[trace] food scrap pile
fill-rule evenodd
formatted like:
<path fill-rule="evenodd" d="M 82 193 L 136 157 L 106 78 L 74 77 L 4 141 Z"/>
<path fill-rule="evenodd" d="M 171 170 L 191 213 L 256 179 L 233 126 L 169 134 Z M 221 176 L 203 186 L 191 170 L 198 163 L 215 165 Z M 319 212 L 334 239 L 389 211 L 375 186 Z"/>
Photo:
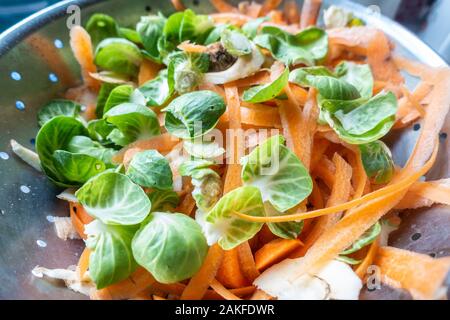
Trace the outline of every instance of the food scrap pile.
<path fill-rule="evenodd" d="M 383 284 L 408 291 L 414 299 L 440 299 L 443 283 L 450 266 L 449 258 L 436 258 L 387 246 L 388 234 L 401 224 L 401 210 L 441 204 L 450 206 L 450 181 L 426 181 L 422 178 L 434 165 L 439 147 L 438 137 L 450 105 L 450 69 L 432 68 L 394 55 L 394 47 L 385 34 L 339 7 L 326 9 L 324 28 L 316 27 L 322 1 L 306 0 L 300 9 L 294 1 L 267 0 L 262 4 L 244 1 L 235 7 L 223 0 L 210 0 L 218 13 L 203 16 L 185 8 L 181 0 L 172 0 L 176 13 L 143 16 L 134 28 L 121 27 L 112 16 L 94 13 L 84 28 L 76 25 L 70 32 L 72 51 L 82 70 L 83 84 L 43 107 L 37 116 L 41 127 L 36 138 L 36 154 L 13 141 L 14 151 L 65 191 L 57 197 L 70 202 L 70 219 L 58 219 L 60 237 L 84 239 L 86 245 L 77 266 L 65 269 L 34 268 L 35 276 L 63 279 L 69 288 L 98 299 L 356 299 L 375 266 Z M 420 135 L 405 167 L 395 163 L 383 137 L 421 122 Z M 420 80 L 413 90 L 407 88 L 402 71 Z"/>

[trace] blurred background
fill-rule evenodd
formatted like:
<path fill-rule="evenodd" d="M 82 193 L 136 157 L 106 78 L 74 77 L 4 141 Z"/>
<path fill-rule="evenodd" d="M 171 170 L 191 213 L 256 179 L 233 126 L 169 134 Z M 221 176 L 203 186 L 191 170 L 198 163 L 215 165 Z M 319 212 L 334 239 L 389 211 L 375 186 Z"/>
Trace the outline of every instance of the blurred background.
<path fill-rule="evenodd" d="M 445 59 L 450 63 L 450 0 L 352 0 L 367 6 L 372 5 L 378 5 L 381 9 L 382 14 L 388 16 L 404 25 L 427 43 Z M 56 0 L 0 0 L 0 32 L 33 13 L 42 9 L 58 1 Z"/>

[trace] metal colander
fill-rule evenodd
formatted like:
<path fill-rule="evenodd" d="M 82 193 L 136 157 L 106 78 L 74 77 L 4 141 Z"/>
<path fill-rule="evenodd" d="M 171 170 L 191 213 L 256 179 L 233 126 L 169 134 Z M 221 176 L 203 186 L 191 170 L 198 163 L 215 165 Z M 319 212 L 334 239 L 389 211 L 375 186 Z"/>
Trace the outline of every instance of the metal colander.
<path fill-rule="evenodd" d="M 84 24 L 92 13 L 101 12 L 111 15 L 123 26 L 133 26 L 142 14 L 159 12 L 170 14 L 173 10 L 170 1 L 134 0 L 122 0 L 100 1 L 87 0 L 83 1 L 63 1 L 23 21 L 0 36 L 0 186 L 0 299 L 79 299 L 84 297 L 64 288 L 33 277 L 30 271 L 37 265 L 53 268 L 63 268 L 76 263 L 83 246 L 81 241 L 62 241 L 56 237 L 50 216 L 68 216 L 68 207 L 66 203 L 55 198 L 59 190 L 50 183 L 45 176 L 37 172 L 14 156 L 9 145 L 10 139 L 14 139 L 27 147 L 34 148 L 34 138 L 38 130 L 36 115 L 40 107 L 50 100 L 62 96 L 65 90 L 80 83 L 79 69 L 69 47 L 69 31 L 66 24 L 68 6 L 77 5 L 82 8 L 81 19 Z M 390 241 L 391 245 L 439 257 L 450 255 L 450 208 L 440 206 L 408 212 L 401 229 L 392 234 Z M 397 44 L 397 50 L 402 54 L 433 66 L 444 65 L 444 61 L 433 51 L 412 34 L 397 24 L 385 18 L 371 15 L 366 8 L 344 1 L 328 1 L 324 4 L 336 3 L 355 12 L 369 23 L 383 29 Z M 396 163 L 402 165 L 410 152 L 418 132 L 412 129 L 390 139 Z M 438 163 L 429 175 L 432 179 L 449 177 L 449 140 L 445 138 L 450 130 L 449 120 L 441 135 L 441 149 Z M 385 287 L 378 292 L 363 292 L 362 297 L 366 299 L 377 298 L 410 298 L 407 294 Z M 213 12 L 208 0 L 184 0 L 185 5 L 201 13 Z"/>

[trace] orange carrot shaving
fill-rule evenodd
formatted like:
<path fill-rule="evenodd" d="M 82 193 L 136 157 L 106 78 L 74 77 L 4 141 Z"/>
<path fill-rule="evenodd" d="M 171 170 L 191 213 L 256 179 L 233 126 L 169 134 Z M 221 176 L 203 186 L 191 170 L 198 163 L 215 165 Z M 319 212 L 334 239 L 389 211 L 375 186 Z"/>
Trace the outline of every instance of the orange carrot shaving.
<path fill-rule="evenodd" d="M 162 153 L 166 153 L 170 151 L 179 143 L 179 139 L 165 132 L 164 134 L 157 136 L 144 140 L 139 140 L 130 144 L 118 152 L 113 156 L 113 163 L 119 164 L 123 162 L 125 154 L 128 150 L 135 148 L 143 150 L 156 150 Z"/>
<path fill-rule="evenodd" d="M 223 259 L 224 251 L 218 244 L 214 244 L 216 245 L 211 246 L 203 264 L 199 271 L 191 278 L 188 285 L 187 285 L 180 298 L 182 300 L 197 300 L 202 299 L 208 289 L 209 285 L 215 278 L 218 270 L 220 266 Z"/>
<path fill-rule="evenodd" d="M 320 179 L 331 189 L 332 189 L 336 179 L 335 166 L 332 161 L 331 161 L 325 156 L 322 157 L 322 158 L 315 167 L 314 171 L 312 172 L 314 176 Z"/>
<path fill-rule="evenodd" d="M 269 12 L 267 16 L 269 17 L 271 23 L 272 23 L 279 26 L 286 25 L 286 21 L 284 20 L 284 16 L 282 11 L 278 10 L 273 10 Z"/>
<path fill-rule="evenodd" d="M 255 18 L 259 17 L 261 11 L 262 5 L 253 1 L 250 3 L 246 1 L 244 2 L 240 2 L 238 6 L 239 12 L 250 17 Z"/>
<path fill-rule="evenodd" d="M 251 20 L 251 18 L 245 15 L 237 13 L 231 12 L 227 13 L 224 13 L 210 14 L 210 16 L 216 24 L 217 23 L 230 23 L 237 26 L 241 26 Z"/>
<path fill-rule="evenodd" d="M 394 207 L 400 200 L 406 192 L 399 188 L 388 195 L 366 203 L 354 211 L 351 215 L 347 215 L 332 228 L 323 233 L 322 235 L 307 252 L 299 267 L 298 272 L 294 278 L 302 275 L 306 272 L 315 272 L 321 268 L 325 264 L 336 257 L 344 250 L 357 240 L 367 230 Z M 407 168 L 399 175 L 400 177 L 407 176 L 406 180 L 414 178 L 418 179 L 420 176 L 429 171 L 435 162 L 439 145 L 435 142 L 435 149 L 431 157 L 425 165 L 415 174 L 411 173 L 411 169 Z"/>
<path fill-rule="evenodd" d="M 242 299 L 238 297 L 229 290 L 224 287 L 220 282 L 215 279 L 214 278 L 210 285 L 214 290 L 216 292 L 221 296 L 227 300 L 240 300 Z"/>
<path fill-rule="evenodd" d="M 87 237 L 85 233 L 84 232 L 84 224 L 76 214 L 71 211 L 70 214 L 71 221 L 73 226 L 77 232 L 79 236 L 83 239 L 86 239 Z"/>
<path fill-rule="evenodd" d="M 254 293 L 256 289 L 254 286 L 249 286 L 245 287 L 227 290 L 236 296 L 241 298 L 244 297 L 248 296 Z M 220 300 L 224 299 L 224 297 L 220 295 L 214 290 L 208 290 L 202 299 L 207 300 Z"/>
<path fill-rule="evenodd" d="M 426 255 L 390 247 L 381 247 L 378 251 L 374 264 L 379 267 L 383 282 L 391 286 L 408 290 L 415 299 L 433 299 L 440 298 L 436 296 L 442 287 L 450 267 L 450 258 L 434 259 Z"/>
<path fill-rule="evenodd" d="M 391 50 L 388 39 L 384 33 L 380 31 L 377 31 L 374 36 L 369 43 L 367 50 L 367 54 L 368 62 L 370 65 L 375 79 L 378 80 L 389 82 L 397 84 L 403 83 L 403 78 L 400 73 L 397 67 L 391 58 Z"/>
<path fill-rule="evenodd" d="M 320 189 L 317 184 L 317 183 L 314 178 L 313 181 L 313 189 L 309 199 L 311 203 L 317 211 L 317 209 L 322 209 L 324 206 L 324 200 Z"/>
<path fill-rule="evenodd" d="M 153 300 L 168 300 L 165 298 L 161 297 L 157 295 L 153 295 Z"/>
<path fill-rule="evenodd" d="M 401 88 L 402 93 L 403 93 L 407 100 L 414 109 L 419 113 L 421 117 L 424 117 L 425 115 L 425 111 L 423 108 L 415 98 L 409 91 L 406 87 L 407 86 L 402 85 Z"/>
<path fill-rule="evenodd" d="M 223 0 L 210 0 L 211 3 L 215 8 L 218 12 L 222 13 L 226 13 L 237 12 L 237 9 L 233 6 L 227 3 L 227 1 Z"/>
<path fill-rule="evenodd" d="M 313 171 L 318 165 L 324 154 L 330 145 L 329 141 L 325 139 L 316 139 L 313 145 L 314 151 L 311 156 L 311 162 L 310 171 Z"/>
<path fill-rule="evenodd" d="M 91 77 L 90 73 L 97 73 L 97 68 L 94 62 L 94 57 L 92 44 L 90 36 L 85 29 L 80 26 L 73 26 L 70 30 L 70 44 L 74 55 L 81 68 L 84 83 L 89 87 L 97 91 L 101 83 L 99 81 Z"/>
<path fill-rule="evenodd" d="M 184 11 L 186 8 L 182 1 L 183 0 L 171 0 L 172 3 L 174 7 L 177 11 Z"/>
<path fill-rule="evenodd" d="M 274 10 L 281 4 L 282 0 L 266 0 L 263 4 L 263 5 L 260 12 L 260 16 L 266 16 L 270 11 Z"/>
<path fill-rule="evenodd" d="M 378 237 L 370 246 L 368 251 L 366 255 L 361 263 L 355 271 L 355 272 L 363 281 L 367 273 L 369 267 L 372 265 L 378 251 L 380 241 Z"/>
<path fill-rule="evenodd" d="M 181 283 L 165 284 L 164 284 L 156 282 L 151 285 L 152 290 L 155 290 L 163 293 L 166 294 L 178 295 L 179 296 L 182 294 L 186 287 L 187 286 Z"/>
<path fill-rule="evenodd" d="M 78 261 L 78 274 L 80 279 L 83 280 L 85 279 L 85 275 L 89 267 L 89 264 L 91 251 L 89 248 L 85 247 Z"/>
<path fill-rule="evenodd" d="M 250 300 L 274 300 L 274 298 L 266 293 L 262 290 L 257 289 L 251 297 Z"/>
<path fill-rule="evenodd" d="M 260 274 L 257 267 L 256 268 L 255 262 L 251 248 L 248 241 L 246 241 L 237 247 L 238 254 L 240 266 L 242 272 L 246 278 L 252 282 L 257 278 Z"/>
<path fill-rule="evenodd" d="M 276 239 L 266 244 L 255 253 L 255 258 L 256 266 L 258 270 L 262 271 L 277 263 L 281 261 L 285 258 L 292 252 L 302 246 L 301 241 L 296 239 Z"/>
<path fill-rule="evenodd" d="M 217 280 L 219 281 L 228 288 L 237 288 L 249 285 L 249 280 L 244 276 L 243 272 L 240 267 L 238 251 L 237 248 L 235 248 L 224 252 L 223 260 L 219 269 L 216 276 Z"/>
<path fill-rule="evenodd" d="M 231 133 L 234 133 L 229 144 L 232 148 L 233 153 L 227 168 L 224 185 L 224 194 L 237 188 L 242 184 L 240 177 L 241 166 L 239 162 L 241 155 L 239 155 L 239 146 L 242 145 L 242 138 L 238 131 L 241 129 L 241 115 L 238 88 L 234 86 L 225 85 L 225 90 L 227 106 L 227 111 L 229 118 L 229 126 Z"/>
<path fill-rule="evenodd" d="M 139 86 L 143 85 L 145 83 L 150 80 L 152 80 L 157 77 L 158 74 L 161 69 L 161 65 L 146 59 L 144 59 L 140 66 L 140 68 L 138 76 L 138 82 Z"/>
<path fill-rule="evenodd" d="M 317 127 L 317 121 L 319 114 L 319 109 L 316 102 L 316 93 L 314 89 L 309 90 L 308 98 L 302 112 L 296 100 L 293 96 L 293 92 L 291 91 L 289 86 L 286 86 L 285 91 L 288 96 L 290 108 L 295 110 L 290 110 L 290 113 L 296 118 L 288 118 L 287 121 L 290 126 L 291 134 L 294 139 L 294 151 L 306 168 L 310 167 L 312 148 L 315 131 Z M 298 123 L 294 123 L 294 121 L 299 121 Z M 284 124 L 283 127 L 287 128 Z M 281 117 L 281 110 L 280 115 Z"/>
<path fill-rule="evenodd" d="M 263 105 L 256 106 L 258 108 L 252 107 L 248 107 L 249 105 L 243 104 L 240 108 L 241 120 L 241 124 L 251 126 L 257 127 L 276 128 L 281 128 L 280 117 L 278 109 L 269 106 Z M 220 122 L 224 124 L 229 123 L 230 119 L 230 114 L 226 113 L 220 118 Z"/>
<path fill-rule="evenodd" d="M 428 182 L 417 182 L 413 185 L 412 185 L 404 199 L 400 202 L 397 208 L 417 208 L 421 206 L 430 206 L 435 203 L 442 204 L 450 205 L 450 179 L 444 179 L 444 180 Z M 423 205 L 419 205 L 420 202 Z"/>
<path fill-rule="evenodd" d="M 157 281 L 153 277 L 148 271 L 143 268 L 138 268 L 130 277 L 124 280 L 114 284 L 102 289 L 94 291 L 91 296 L 91 299 L 100 300 L 119 300 L 128 299 L 134 297 L 148 287 Z"/>
<path fill-rule="evenodd" d="M 333 162 L 335 166 L 335 177 L 330 197 L 327 202 L 328 207 L 337 205 L 348 201 L 352 187 L 351 185 L 352 169 L 350 165 L 340 156 L 336 153 L 333 158 Z M 306 239 L 304 246 L 295 251 L 290 257 L 299 257 L 304 255 L 307 251 L 317 240 L 321 235 L 331 228 L 338 222 L 342 215 L 342 211 L 331 215 L 327 215 L 319 218 L 314 227 Z"/>
<path fill-rule="evenodd" d="M 297 105 L 299 105 L 304 106 L 306 103 L 308 99 L 308 91 L 301 87 L 291 83 L 287 86 L 289 87 L 287 92 L 286 93 L 290 95 L 290 99 L 295 101 Z"/>
<path fill-rule="evenodd" d="M 410 168 L 406 172 L 411 174 L 394 183 L 378 190 L 372 192 L 360 198 L 338 205 L 318 210 L 307 212 L 302 212 L 290 215 L 269 217 L 257 217 L 251 216 L 237 212 L 234 212 L 236 215 L 247 221 L 256 222 L 269 223 L 286 222 L 314 218 L 324 215 L 331 214 L 350 209 L 362 205 L 356 211 L 360 211 L 368 202 L 372 203 L 380 200 L 393 195 L 398 195 L 407 189 L 416 181 L 429 170 L 436 160 L 437 146 L 435 143 L 435 150 L 432 156 L 422 168 L 415 172 L 411 172 Z"/>
<path fill-rule="evenodd" d="M 300 20 L 300 14 L 298 5 L 295 0 L 290 0 L 285 3 L 284 9 L 284 13 L 285 19 L 286 19 L 288 24 L 299 24 Z"/>
<path fill-rule="evenodd" d="M 196 205 L 196 203 L 193 197 L 191 192 L 188 192 L 184 197 L 183 201 L 180 204 L 177 208 L 176 211 L 177 212 L 183 213 L 189 216 L 191 216 L 192 213 Z"/>
<path fill-rule="evenodd" d="M 305 0 L 301 11 L 300 26 L 302 29 L 307 27 L 316 25 L 319 12 L 321 7 L 322 1 L 320 0 Z"/>
<path fill-rule="evenodd" d="M 206 46 L 194 44 L 189 42 L 190 41 L 184 41 L 186 42 L 182 42 L 179 46 L 178 44 L 178 49 L 179 49 L 188 53 L 202 53 L 206 52 L 207 48 Z"/>

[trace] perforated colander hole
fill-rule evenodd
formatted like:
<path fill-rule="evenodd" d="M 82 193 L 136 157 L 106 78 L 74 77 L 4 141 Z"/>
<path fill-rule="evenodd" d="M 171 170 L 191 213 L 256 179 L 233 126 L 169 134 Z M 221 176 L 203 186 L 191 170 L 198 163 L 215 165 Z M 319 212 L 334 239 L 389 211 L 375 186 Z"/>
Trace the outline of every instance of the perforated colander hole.
<path fill-rule="evenodd" d="M 199 6 L 200 2 L 199 0 L 193 0 L 193 5 L 195 6 Z"/>
<path fill-rule="evenodd" d="M 58 76 L 55 74 L 54 73 L 50 73 L 48 76 L 49 80 L 54 83 L 58 82 Z"/>
<path fill-rule="evenodd" d="M 64 46 L 63 42 L 59 39 L 55 39 L 54 42 L 54 46 L 59 49 L 63 48 Z"/>
<path fill-rule="evenodd" d="M 441 141 L 445 141 L 447 139 L 448 135 L 447 133 L 443 132 L 439 135 Z"/>
<path fill-rule="evenodd" d="M 419 131 L 421 127 L 421 125 L 420 124 L 416 124 L 413 126 L 413 130 L 415 131 Z"/>
<path fill-rule="evenodd" d="M 9 154 L 5 152 L 0 152 L 0 159 L 4 160 L 8 160 L 9 158 Z"/>
<path fill-rule="evenodd" d="M 416 241 L 420 239 L 422 235 L 420 234 L 422 233 L 416 233 L 412 235 L 411 238 L 412 241 Z"/>
<path fill-rule="evenodd" d="M 22 78 L 21 74 L 15 71 L 13 71 L 14 72 L 11 72 L 10 76 L 12 77 L 10 78 L 16 81 L 20 81 Z"/>
<path fill-rule="evenodd" d="M 25 105 L 23 101 L 17 100 L 15 104 L 16 108 L 17 109 L 21 111 L 25 110 Z"/>
<path fill-rule="evenodd" d="M 145 11 L 149 12 L 152 11 L 152 7 L 150 5 L 146 5 L 148 6 L 145 6 Z"/>

